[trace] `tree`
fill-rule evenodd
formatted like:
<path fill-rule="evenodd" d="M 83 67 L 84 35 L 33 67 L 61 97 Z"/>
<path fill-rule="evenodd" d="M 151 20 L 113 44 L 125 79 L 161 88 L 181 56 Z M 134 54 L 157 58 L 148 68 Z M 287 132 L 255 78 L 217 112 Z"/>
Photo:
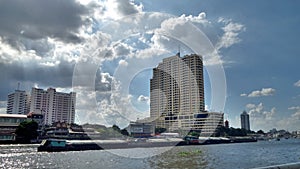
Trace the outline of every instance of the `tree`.
<path fill-rule="evenodd" d="M 200 135 L 201 134 L 195 131 L 192 131 L 188 133 L 188 135 L 195 136 L 195 137 L 199 137 Z"/>
<path fill-rule="evenodd" d="M 246 136 L 247 134 L 247 130 L 238 128 L 232 128 L 234 127 L 228 128 L 227 128 L 223 126 L 218 128 L 217 128 L 215 136 L 217 137 L 221 136 L 225 137 L 224 136 L 226 137 L 227 136 Z"/>
<path fill-rule="evenodd" d="M 129 134 L 127 130 L 126 129 L 122 129 L 121 132 L 121 134 L 125 136 L 129 136 Z"/>
<path fill-rule="evenodd" d="M 16 132 L 16 141 L 20 143 L 31 143 L 29 142 L 33 139 L 36 139 L 38 135 L 37 128 L 38 130 L 38 123 L 34 121 L 23 121 L 25 122 L 21 122 L 17 128 L 15 134 Z"/>
<path fill-rule="evenodd" d="M 120 126 L 117 126 L 115 123 L 112 127 L 115 131 L 120 132 L 122 130 L 118 127 Z"/>
<path fill-rule="evenodd" d="M 121 135 L 129 136 L 129 135 L 128 131 L 124 128 L 125 129 L 120 129 L 120 127 L 114 124 L 112 127 L 112 129 L 118 133 L 123 134 Z"/>
<path fill-rule="evenodd" d="M 263 130 L 259 130 L 258 129 L 257 134 L 265 134 Z"/>
<path fill-rule="evenodd" d="M 160 128 L 155 128 L 155 133 L 162 133 L 166 131 L 166 128 L 162 128 L 158 127 Z"/>

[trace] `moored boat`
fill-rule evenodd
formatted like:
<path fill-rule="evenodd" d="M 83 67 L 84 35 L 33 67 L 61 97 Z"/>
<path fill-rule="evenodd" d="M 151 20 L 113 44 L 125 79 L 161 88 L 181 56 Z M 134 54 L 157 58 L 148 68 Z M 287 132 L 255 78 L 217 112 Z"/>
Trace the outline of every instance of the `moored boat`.
<path fill-rule="evenodd" d="M 41 144 L 38 148 L 38 151 L 46 151 L 50 152 L 65 151 L 67 150 L 67 147 L 66 140 L 58 139 L 46 139 L 48 140 L 43 140 Z"/>

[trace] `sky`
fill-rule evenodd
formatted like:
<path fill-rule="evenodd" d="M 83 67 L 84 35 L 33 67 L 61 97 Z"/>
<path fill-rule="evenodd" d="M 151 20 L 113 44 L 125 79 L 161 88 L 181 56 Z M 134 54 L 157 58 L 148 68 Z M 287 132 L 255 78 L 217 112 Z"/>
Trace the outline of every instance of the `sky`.
<path fill-rule="evenodd" d="M 73 91 L 77 93 L 76 108 L 76 123 L 97 123 L 109 126 L 115 124 L 125 127 L 131 121 L 149 116 L 150 79 L 152 75 L 152 68 L 156 67 L 163 58 L 175 55 L 180 50 L 181 55 L 195 53 L 202 55 L 204 60 L 205 102 L 207 110 L 212 111 L 224 112 L 230 126 L 240 128 L 240 115 L 245 109 L 250 115 L 250 121 L 251 129 L 255 131 L 260 130 L 268 131 L 274 128 L 292 131 L 300 129 L 300 77 L 299 73 L 300 51 L 298 40 L 300 33 L 300 21 L 299 1 L 261 0 L 246 1 L 230 0 L 191 0 L 187 1 L 175 0 L 137 0 L 133 1 L 121 0 L 98 1 L 90 0 L 54 0 L 50 1 L 32 0 L 22 1 L 0 1 L 0 113 L 6 113 L 7 95 L 15 90 L 20 82 L 20 89 L 30 92 L 32 87 L 45 88 L 53 87 L 62 92 L 68 92 Z"/>

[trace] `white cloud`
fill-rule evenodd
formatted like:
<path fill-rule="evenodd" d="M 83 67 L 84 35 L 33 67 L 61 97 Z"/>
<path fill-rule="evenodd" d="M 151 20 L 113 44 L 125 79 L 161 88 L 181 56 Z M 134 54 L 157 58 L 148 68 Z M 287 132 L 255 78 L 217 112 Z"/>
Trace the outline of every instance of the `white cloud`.
<path fill-rule="evenodd" d="M 126 61 L 122 59 L 122 60 L 119 61 L 119 65 L 122 66 L 127 66 L 128 65 L 128 61 L 127 63 Z"/>
<path fill-rule="evenodd" d="M 41 66 L 52 67 L 56 66 L 61 63 L 60 62 L 60 61 L 51 62 L 47 61 L 48 62 L 44 62 L 40 63 Z"/>
<path fill-rule="evenodd" d="M 294 106 L 292 107 L 287 108 L 290 110 L 300 110 L 300 106 Z"/>
<path fill-rule="evenodd" d="M 0 114 L 6 114 L 7 102 L 8 101 L 0 101 Z"/>
<path fill-rule="evenodd" d="M 299 80 L 293 84 L 295 85 L 293 86 L 300 87 L 300 80 Z"/>
<path fill-rule="evenodd" d="M 224 23 L 226 25 L 222 28 L 224 32 L 224 33 L 217 44 L 216 43 L 216 48 L 218 49 L 223 48 L 227 48 L 235 44 L 240 42 L 242 40 L 237 36 L 242 32 L 246 30 L 245 26 L 239 23 L 235 23 L 230 20 L 222 18 L 220 18 L 218 22 L 220 23 Z"/>
<path fill-rule="evenodd" d="M 205 104 L 205 110 L 210 111 L 210 106 Z"/>
<path fill-rule="evenodd" d="M 262 90 L 260 91 L 254 91 L 249 94 L 248 97 L 254 97 L 267 96 L 271 96 L 275 93 L 275 89 L 271 88 L 262 88 Z"/>
<path fill-rule="evenodd" d="M 251 124 L 250 125 L 252 130 L 255 130 L 264 129 L 262 130 L 274 128 L 276 121 L 276 116 L 275 118 L 276 112 L 276 108 L 274 107 L 269 110 L 270 111 L 264 109 L 263 103 L 259 103 L 258 105 L 252 104 L 247 104 L 246 107 L 248 110 L 250 116 L 250 120 Z"/>
<path fill-rule="evenodd" d="M 246 105 L 246 109 L 248 110 L 250 117 L 250 123 L 251 129 L 256 131 L 260 129 L 267 131 L 274 128 L 280 129 L 291 130 L 295 130 L 295 126 L 299 126 L 300 118 L 300 107 L 298 106 L 289 107 L 288 110 L 290 110 L 295 111 L 292 113 L 284 112 L 280 112 L 285 114 L 284 115 L 276 113 L 278 112 L 274 106 L 270 110 L 266 110 L 265 105 L 264 107 L 263 103 L 258 103 L 260 104 L 248 104 Z"/>
<path fill-rule="evenodd" d="M 71 20 L 65 20 L 60 17 L 56 17 L 59 13 L 54 13 L 65 6 L 51 12 L 43 11 L 42 16 L 48 17 L 52 16 L 54 20 L 52 23 L 62 23 L 50 28 L 48 33 L 47 20 L 38 20 L 39 22 L 23 27 L 30 18 L 24 18 L 28 16 L 20 16 L 25 19 L 15 23 L 9 23 L 9 25 L 21 25 L 22 30 L 10 30 L 12 31 L 19 32 L 8 38 L 9 34 L 0 37 L 0 63 L 12 65 L 9 70 L 4 67 L 0 68 L 1 72 L 5 69 L 5 75 L 15 79 L 3 79 L 12 85 L 14 80 L 27 78 L 26 80 L 41 86 L 52 86 L 63 91 L 69 90 L 72 86 L 72 75 L 75 64 L 89 62 L 96 63 L 100 67 L 94 78 L 95 74 L 85 74 L 91 67 L 82 67 L 83 79 L 92 81 L 96 85 L 92 89 L 81 84 L 72 88 L 77 94 L 76 112 L 79 123 L 99 123 L 106 124 L 119 123 L 124 126 L 126 122 L 147 116 L 149 114 L 138 112 L 132 108 L 131 102 L 132 96 L 126 90 L 124 86 L 129 78 L 130 71 L 134 67 L 126 66 L 135 64 L 135 68 L 139 70 L 155 66 L 161 60 L 163 56 L 170 56 L 174 50 L 176 51 L 178 46 L 176 39 L 159 34 L 159 30 L 166 29 L 175 31 L 188 42 L 194 34 L 189 32 L 185 26 L 193 23 L 206 26 L 212 23 L 206 17 L 206 13 L 202 12 L 195 16 L 191 15 L 188 16 L 184 15 L 177 17 L 159 13 L 146 14 L 141 12 L 143 8 L 142 4 L 136 5 L 133 1 L 121 0 L 103 1 L 105 2 L 92 1 L 88 2 L 84 1 L 79 1 L 82 5 L 71 3 Z M 226 25 L 221 28 L 212 26 L 213 29 L 223 29 L 225 38 L 221 38 L 220 47 L 229 47 L 237 42 L 239 32 L 244 28 L 233 22 L 228 23 L 222 22 Z M 120 69 L 124 71 L 121 77 L 122 83 L 113 75 L 106 72 L 102 72 L 103 61 L 114 60 L 119 60 Z M 224 63 L 216 57 L 206 58 L 206 64 Z M 137 100 L 149 103 L 149 97 L 141 95 Z M 134 41 L 133 43 L 129 41 L 133 34 L 141 38 L 137 38 L 142 42 Z M 16 70 L 20 66 L 20 72 L 25 75 L 20 77 L 10 76 L 18 74 Z M 4 23 L 0 28 L 0 33 L 4 28 Z M 126 38 L 123 42 L 118 38 Z M 59 1 L 55 1 L 55 5 L 50 7 L 56 6 Z M 140 15 L 128 17 L 133 14 L 138 14 Z M 18 26 L 11 26 L 11 28 L 18 28 Z M 11 38 L 13 42 L 6 40 Z M 66 28 L 61 31 L 61 27 Z M 137 33 L 147 30 L 147 32 Z M 39 9 L 37 8 L 27 8 L 30 9 Z M 105 27 L 107 22 L 109 26 Z"/>
<path fill-rule="evenodd" d="M 147 112 L 139 112 L 132 106 L 132 102 L 133 96 L 127 93 L 120 81 L 116 80 L 115 77 L 111 76 L 107 73 L 99 72 L 96 81 L 96 91 L 90 88 L 80 86 L 75 88 L 77 95 L 76 109 L 77 117 L 77 121 L 80 123 L 98 123 L 103 124 L 109 126 L 116 124 L 122 128 L 127 126 L 129 122 L 137 119 L 138 118 L 143 118 L 147 116 Z"/>
<path fill-rule="evenodd" d="M 248 96 L 246 97 L 259 97 L 266 96 L 270 96 L 274 95 L 274 94 L 276 90 L 272 88 L 262 88 L 262 90 L 256 90 L 251 92 L 250 94 L 242 93 L 240 96 L 244 97 Z"/>
<path fill-rule="evenodd" d="M 125 54 L 125 56 L 130 54 L 131 52 L 130 48 L 131 49 L 129 45 L 124 43 L 119 43 L 115 45 L 114 48 L 115 55 L 120 56 L 124 56 Z"/>
<path fill-rule="evenodd" d="M 257 106 L 254 104 L 248 104 L 247 103 L 246 108 L 251 109 L 253 109 Z"/>
<path fill-rule="evenodd" d="M 288 110 L 294 110 L 295 111 L 291 116 L 291 117 L 297 119 L 295 120 L 300 120 L 300 106 L 292 106 L 294 107 L 289 107 Z"/>
<path fill-rule="evenodd" d="M 180 18 L 184 18 L 185 20 L 190 21 L 196 23 L 200 23 L 204 25 L 209 23 L 209 22 L 206 18 L 206 13 L 204 12 L 200 12 L 198 16 L 195 16 L 191 15 L 187 16 L 184 14 L 180 16 Z"/>
<path fill-rule="evenodd" d="M 292 113 L 292 117 L 297 119 L 300 120 L 300 111 L 295 112 L 293 115 Z"/>
<path fill-rule="evenodd" d="M 188 42 L 195 41 L 195 35 L 199 36 L 199 40 L 201 47 L 199 54 L 204 55 L 204 63 L 206 66 L 222 64 L 227 63 L 232 63 L 232 61 L 227 61 L 225 62 L 220 54 L 223 48 L 227 48 L 241 41 L 239 37 L 240 33 L 245 30 L 245 26 L 239 23 L 234 22 L 229 19 L 223 19 L 223 21 L 219 21 L 218 23 L 210 21 L 206 19 L 206 14 L 203 12 L 196 16 L 189 15 L 189 16 L 182 15 L 179 17 L 174 17 L 164 20 L 161 25 L 161 29 L 156 29 L 154 32 L 158 34 L 162 34 L 165 32 L 169 32 L 169 34 L 178 35 L 184 43 L 189 45 L 188 47 L 193 50 L 197 49 L 199 48 Z M 169 39 L 161 37 L 155 40 L 160 42 L 159 46 L 163 46 L 165 47 L 170 43 L 174 48 L 174 40 L 172 45 Z M 220 38 L 212 36 L 213 32 L 218 32 L 223 31 Z M 192 24 L 197 25 L 197 29 L 186 29 Z M 214 43 L 210 40 L 213 39 L 217 39 L 217 42 Z M 204 33 L 202 36 L 199 32 L 199 30 Z M 211 35 L 209 40 L 206 34 Z M 212 48 L 212 44 L 216 44 L 214 48 Z M 209 44 L 205 42 L 210 41 Z M 220 23 L 222 27 L 220 29 Z"/>
<path fill-rule="evenodd" d="M 295 130 L 295 129 L 299 130 L 300 128 L 299 129 L 300 117 L 300 107 L 299 106 L 295 106 L 287 108 L 290 110 L 294 110 L 294 112 L 289 116 L 285 118 L 279 119 L 279 121 L 277 122 L 277 126 L 278 124 L 279 128 L 281 128 L 289 130 Z"/>
<path fill-rule="evenodd" d="M 109 73 L 101 73 L 101 83 L 111 83 L 112 79 L 112 75 L 111 77 Z"/>
<path fill-rule="evenodd" d="M 140 95 L 137 100 L 140 102 L 143 102 L 150 103 L 150 98 L 146 96 L 142 95 Z"/>

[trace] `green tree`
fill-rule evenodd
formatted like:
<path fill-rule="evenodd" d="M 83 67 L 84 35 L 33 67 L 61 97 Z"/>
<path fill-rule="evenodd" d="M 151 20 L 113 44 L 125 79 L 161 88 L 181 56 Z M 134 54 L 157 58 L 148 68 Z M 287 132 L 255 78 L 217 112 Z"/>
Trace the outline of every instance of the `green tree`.
<path fill-rule="evenodd" d="M 122 129 L 121 132 L 121 134 L 125 136 L 129 136 L 129 134 L 127 130 L 126 129 Z"/>
<path fill-rule="evenodd" d="M 115 123 L 112 127 L 115 131 L 120 132 L 122 130 L 118 127 L 120 126 L 117 126 Z"/>
<path fill-rule="evenodd" d="M 160 128 L 155 128 L 155 133 L 162 133 L 166 131 L 166 128 L 162 128 L 158 127 Z"/>
<path fill-rule="evenodd" d="M 36 139 L 38 135 L 37 128 L 38 130 L 38 123 L 34 121 L 23 121 L 25 122 L 21 122 L 17 128 L 15 134 L 16 132 L 16 141 L 20 143 L 31 143 L 29 142 L 33 139 Z"/>
<path fill-rule="evenodd" d="M 199 137 L 200 135 L 201 134 L 195 131 L 192 131 L 188 133 L 188 135 L 195 136 L 195 137 Z"/>
<path fill-rule="evenodd" d="M 219 137 L 220 136 L 226 137 L 227 136 L 247 136 L 247 130 L 238 128 L 232 128 L 234 127 L 228 128 L 227 128 L 223 126 L 218 128 L 217 128 L 215 136 Z"/>
<path fill-rule="evenodd" d="M 257 134 L 265 134 L 263 130 L 259 130 L 258 129 Z"/>

